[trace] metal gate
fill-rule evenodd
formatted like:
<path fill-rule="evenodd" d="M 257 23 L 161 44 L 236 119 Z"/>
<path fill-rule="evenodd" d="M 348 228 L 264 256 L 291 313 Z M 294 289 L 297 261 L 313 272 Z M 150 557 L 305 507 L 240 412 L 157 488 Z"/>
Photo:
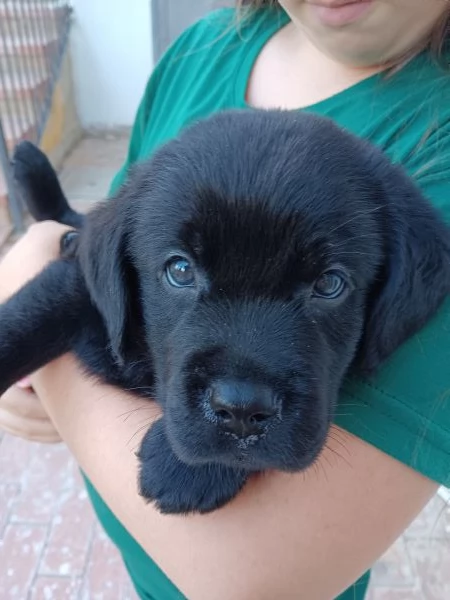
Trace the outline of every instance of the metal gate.
<path fill-rule="evenodd" d="M 66 51 L 72 18 L 72 9 L 68 0 L 0 0 L 0 193 L 2 185 L 7 191 L 10 217 L 15 229 L 22 229 L 22 209 L 14 191 L 9 159 L 11 148 L 22 139 L 27 139 L 39 144 L 49 115 L 54 87 L 59 75 L 64 55 Z M 176 37 L 187 27 L 210 10 L 233 5 L 233 0 L 150 0 L 152 9 L 153 49 L 155 62 Z"/>
<path fill-rule="evenodd" d="M 10 216 L 14 229 L 22 229 L 22 211 L 16 196 L 11 175 L 9 157 L 11 149 L 24 138 L 39 144 L 49 116 L 55 84 L 59 76 L 63 58 L 67 47 L 71 21 L 72 9 L 66 0 L 0 0 L 0 191 L 3 198 L 7 195 Z"/>

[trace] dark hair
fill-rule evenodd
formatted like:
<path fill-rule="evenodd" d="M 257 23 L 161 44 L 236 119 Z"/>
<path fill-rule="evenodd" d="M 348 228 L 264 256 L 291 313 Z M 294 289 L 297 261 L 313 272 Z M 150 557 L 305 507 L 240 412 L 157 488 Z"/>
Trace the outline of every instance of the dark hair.
<path fill-rule="evenodd" d="M 432 54 L 446 70 L 450 71 L 450 62 L 445 55 L 445 49 L 449 47 L 450 41 L 450 3 L 448 8 L 437 22 L 428 36 L 405 54 L 397 58 L 395 62 L 389 65 L 391 72 L 396 71 L 401 68 L 410 60 L 425 50 L 429 50 Z M 268 6 L 278 6 L 278 0 L 235 0 L 237 9 L 242 10 L 246 9 L 250 10 Z"/>

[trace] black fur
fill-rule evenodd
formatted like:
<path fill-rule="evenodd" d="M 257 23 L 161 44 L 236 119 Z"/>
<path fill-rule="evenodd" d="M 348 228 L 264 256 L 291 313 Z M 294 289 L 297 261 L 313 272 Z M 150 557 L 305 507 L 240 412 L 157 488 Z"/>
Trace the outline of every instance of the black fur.
<path fill-rule="evenodd" d="M 36 152 L 33 144 L 25 139 L 16 148 L 12 163 L 16 179 L 19 183 L 22 198 L 30 213 L 37 221 L 54 220 L 71 227 L 80 228 L 84 221 L 83 217 L 71 209 L 59 183 L 57 176 L 48 159 L 42 152 Z"/>
<path fill-rule="evenodd" d="M 164 416 L 146 433 L 140 451 L 140 492 L 166 513 L 211 512 L 233 498 L 251 473 L 272 469 L 295 471 L 309 467 L 324 447 L 342 380 L 351 369 L 367 376 L 409 336 L 420 329 L 450 291 L 450 232 L 407 175 L 372 146 L 339 129 L 331 121 L 306 114 L 277 111 L 229 111 L 195 125 L 157 151 L 152 159 L 134 168 L 117 195 L 87 216 L 79 236 L 65 242 L 63 256 L 0 308 L 0 392 L 22 376 L 71 349 L 93 376 L 158 401 Z M 26 143 L 17 148 L 14 160 L 16 178 L 34 214 L 81 226 L 82 218 L 70 209 L 47 159 L 34 147 Z M 174 287 L 172 267 L 180 278 L 193 276 L 193 286 Z M 178 262 L 167 270 L 173 255 L 191 262 Z M 340 294 L 329 296 L 335 284 Z"/>

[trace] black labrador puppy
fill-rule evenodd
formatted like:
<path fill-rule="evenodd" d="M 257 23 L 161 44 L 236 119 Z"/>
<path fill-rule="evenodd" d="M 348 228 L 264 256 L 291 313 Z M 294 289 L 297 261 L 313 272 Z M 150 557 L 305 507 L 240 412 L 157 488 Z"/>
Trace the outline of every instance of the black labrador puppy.
<path fill-rule="evenodd" d="M 70 209 L 48 160 L 32 144 L 20 144 L 13 158 L 16 178 L 29 207 L 37 218 L 52 218 L 81 228 L 79 235 L 64 236 L 62 256 L 0 307 L 0 391 L 65 352 L 73 351 L 92 376 L 157 401 L 164 414 L 147 432 L 140 448 L 140 493 L 166 513 L 208 512 L 222 506 L 235 496 L 252 473 L 273 469 L 291 472 L 310 467 L 324 447 L 343 378 L 351 371 L 369 375 L 407 338 L 421 328 L 450 291 L 450 232 L 401 167 L 393 166 L 380 151 L 322 118 L 293 111 L 227 111 L 190 127 L 156 152 L 152 159 L 135 167 L 115 197 L 98 207 L 85 220 Z"/>

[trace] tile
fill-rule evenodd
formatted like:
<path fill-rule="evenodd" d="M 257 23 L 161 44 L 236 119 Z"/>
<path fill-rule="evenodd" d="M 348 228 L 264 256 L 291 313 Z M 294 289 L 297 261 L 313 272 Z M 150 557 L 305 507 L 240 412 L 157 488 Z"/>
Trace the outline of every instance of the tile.
<path fill-rule="evenodd" d="M 96 525 L 94 537 L 89 558 L 88 565 L 80 600 L 115 600 L 129 598 L 131 599 L 135 597 L 130 595 L 131 589 L 129 585 L 129 580 L 119 553 L 107 537 L 99 525 Z"/>
<path fill-rule="evenodd" d="M 427 600 L 420 588 L 397 589 L 383 588 L 373 588 L 370 592 L 370 594 L 367 600 Z M 441 600 L 445 600 L 442 597 Z"/>
<path fill-rule="evenodd" d="M 20 484 L 17 482 L 12 482 L 8 483 L 0 483 L 0 539 L 8 521 L 9 513 L 13 500 L 16 499 L 20 492 Z"/>
<path fill-rule="evenodd" d="M 415 572 L 407 550 L 405 540 L 401 537 L 376 564 L 373 568 L 372 573 L 372 579 L 377 585 L 390 588 L 405 587 L 411 587 L 417 585 L 417 576 Z"/>
<path fill-rule="evenodd" d="M 0 476 L 2 483 L 11 482 L 19 482 L 26 467 L 30 463 L 32 452 L 32 444 L 14 436 L 4 433 L 0 442 Z"/>
<path fill-rule="evenodd" d="M 29 600 L 78 600 L 82 582 L 80 579 L 75 579 L 68 577 L 60 577 L 38 576 L 35 580 L 29 594 Z"/>
<path fill-rule="evenodd" d="M 450 545 L 448 540 L 436 540 L 423 538 L 419 540 L 410 540 L 406 542 L 408 552 L 410 556 L 415 570 L 421 582 L 423 593 L 423 597 L 427 600 L 442 600 L 450 598 Z"/>
<path fill-rule="evenodd" d="M 447 488 L 443 486 L 441 486 L 438 491 L 438 494 L 446 504 L 450 502 L 450 488 Z"/>
<path fill-rule="evenodd" d="M 6 527 L 4 536 L 0 541 L 0 599 L 5 600 L 15 599 L 20 600 L 25 599 L 32 583 L 47 535 L 47 527 L 33 526 L 26 524 L 10 524 Z"/>
<path fill-rule="evenodd" d="M 419 518 L 415 520 L 405 532 L 404 537 L 409 540 L 418 538 L 433 539 L 448 539 L 450 542 L 450 507 L 449 503 L 445 502 L 440 495 L 436 494 L 436 496 L 432 499 L 421 513 Z"/>
<path fill-rule="evenodd" d="M 131 582 L 132 581 L 128 581 L 128 584 L 125 584 L 123 589 L 123 593 L 122 600 L 139 600 L 139 598 Z M 128 578 L 128 575 L 125 575 L 126 578 Z"/>
<path fill-rule="evenodd" d="M 49 537 L 39 567 L 39 574 L 45 575 L 78 577 L 82 575 L 86 566 L 87 558 L 93 532 L 95 517 L 86 492 L 80 483 L 59 504 L 52 518 Z"/>
<path fill-rule="evenodd" d="M 21 493 L 12 504 L 10 515 L 11 522 L 25 522 L 48 523 L 61 502 L 69 496 L 75 485 L 76 466 L 67 449 L 63 444 L 47 445 L 28 442 L 22 442 L 29 447 L 31 456 L 27 462 L 22 462 L 19 468 L 21 486 Z"/>

